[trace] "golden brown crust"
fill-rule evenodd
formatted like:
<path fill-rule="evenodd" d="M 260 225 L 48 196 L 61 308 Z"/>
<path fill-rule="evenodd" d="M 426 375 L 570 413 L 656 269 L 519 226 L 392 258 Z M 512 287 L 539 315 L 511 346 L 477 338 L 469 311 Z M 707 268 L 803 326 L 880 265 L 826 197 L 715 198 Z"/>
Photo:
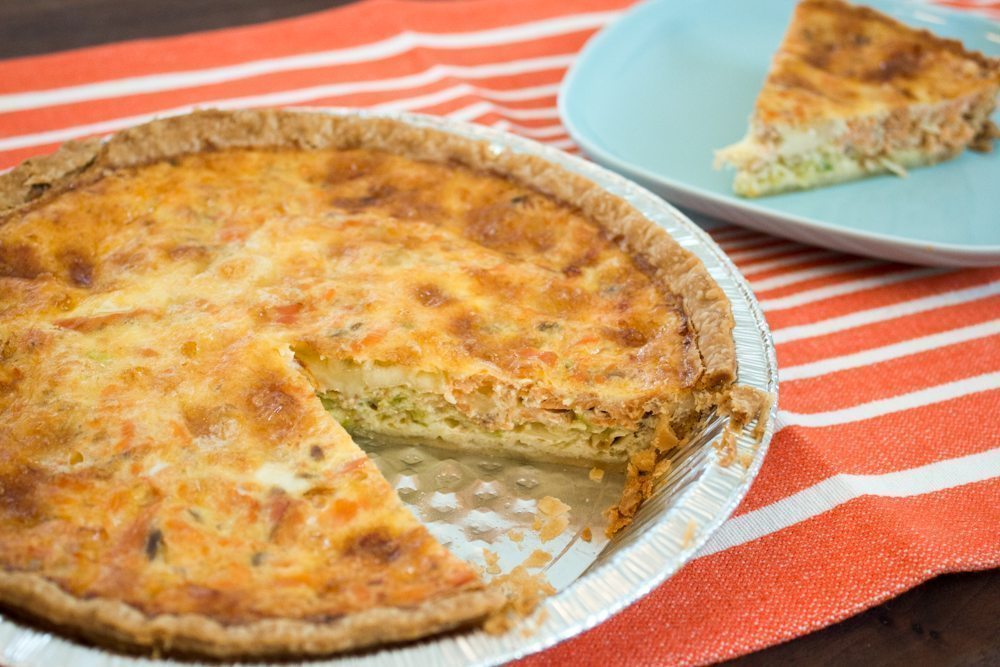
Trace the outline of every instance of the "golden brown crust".
<path fill-rule="evenodd" d="M 115 171 L 189 154 L 239 148 L 374 148 L 436 162 L 456 161 L 473 168 L 498 173 L 572 205 L 605 230 L 607 234 L 664 293 L 681 297 L 687 324 L 694 332 L 702 362 L 694 389 L 700 409 L 716 403 L 735 378 L 736 369 L 730 305 L 698 259 L 679 246 L 666 233 L 627 204 L 583 178 L 558 169 L 543 160 L 507 151 L 497 153 L 489 145 L 387 119 L 369 119 L 277 111 L 208 112 L 163 120 L 117 134 L 105 143 L 89 142 L 67 145 L 51 156 L 32 160 L 0 177 L 0 217 L 0 228 L 17 212 L 43 205 L 65 191 L 92 183 Z M 203 615 L 148 615 L 125 603 L 100 599 L 86 600 L 70 595 L 41 575 L 11 572 L 0 575 L 0 599 L 62 624 L 75 627 L 92 638 L 222 656 L 320 653 L 420 636 L 482 617 L 499 602 L 495 592 L 465 591 L 408 608 L 374 608 L 328 622 L 292 620 L 249 621 L 224 625 Z M 80 323 L 66 321 L 58 326 L 76 330 Z"/>
<path fill-rule="evenodd" d="M 311 655 L 319 655 L 366 647 L 381 643 L 410 640 L 479 621 L 505 604 L 505 596 L 497 589 L 467 591 L 425 602 L 413 608 L 387 607 L 375 608 L 323 623 L 276 619 L 233 625 L 224 625 L 204 615 L 159 615 L 151 617 L 124 603 L 101 599 L 82 599 L 69 594 L 39 575 L 0 571 L 0 602 L 29 612 L 46 623 L 65 628 L 90 640 L 114 646 L 143 646 L 167 653 L 210 655 L 218 658 Z"/>
<path fill-rule="evenodd" d="M 64 144 L 53 154 L 29 159 L 5 174 L 0 175 L 0 217 L 36 199 L 53 187 L 66 187 L 85 170 L 92 165 L 100 151 L 101 144 L 98 140 L 92 139 L 78 142 L 71 141 Z"/>

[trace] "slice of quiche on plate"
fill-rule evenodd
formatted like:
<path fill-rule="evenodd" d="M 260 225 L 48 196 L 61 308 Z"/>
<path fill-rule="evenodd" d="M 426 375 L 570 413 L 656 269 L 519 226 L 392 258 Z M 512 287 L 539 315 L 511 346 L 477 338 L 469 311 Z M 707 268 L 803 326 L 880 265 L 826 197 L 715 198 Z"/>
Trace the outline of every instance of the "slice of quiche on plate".
<path fill-rule="evenodd" d="M 716 163 L 737 168 L 732 189 L 743 197 L 755 197 L 822 186 L 887 172 L 905 176 L 906 169 L 948 160 L 967 149 L 989 151 L 998 132 L 990 120 L 1000 88 L 1000 60 L 965 50 L 959 41 L 939 38 L 927 31 L 911 28 L 875 10 L 837 0 L 801 0 L 755 104 L 746 138 L 717 152 Z"/>
<path fill-rule="evenodd" d="M 419 637 L 481 620 L 505 604 L 504 596 L 443 547 L 405 508 L 350 434 L 548 461 L 627 468 L 626 494 L 610 515 L 610 530 L 629 525 L 671 450 L 696 432 L 706 415 L 728 410 L 739 427 L 761 406 L 737 389 L 731 304 L 701 262 L 630 205 L 586 179 L 530 155 L 386 118 L 270 111 L 201 113 L 163 120 L 29 161 L 0 178 L 0 602 L 101 643 L 218 656 L 313 655 Z"/>

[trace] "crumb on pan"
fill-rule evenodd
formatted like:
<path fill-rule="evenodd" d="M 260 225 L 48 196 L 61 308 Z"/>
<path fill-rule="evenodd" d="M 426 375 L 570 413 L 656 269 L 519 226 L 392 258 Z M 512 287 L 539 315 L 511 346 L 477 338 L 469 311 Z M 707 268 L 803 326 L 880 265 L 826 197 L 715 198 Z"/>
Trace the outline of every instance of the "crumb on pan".
<path fill-rule="evenodd" d="M 588 542 L 588 543 L 592 541 L 592 531 L 590 527 L 585 527 L 581 533 L 581 538 L 584 542 Z"/>
<path fill-rule="evenodd" d="M 512 542 L 518 543 L 522 542 L 524 536 L 523 531 L 513 528 L 508 531 L 507 535 Z"/>
<path fill-rule="evenodd" d="M 541 541 L 547 542 L 562 534 L 569 525 L 568 514 L 571 508 L 560 500 L 551 496 L 546 496 L 537 502 L 538 511 L 532 524 L 532 530 L 538 533 Z"/>
<path fill-rule="evenodd" d="M 761 441 L 767 423 L 766 416 L 772 405 L 773 395 L 751 387 L 737 385 L 733 387 L 730 392 L 727 400 L 720 405 L 720 413 L 730 418 L 730 427 L 736 432 L 742 431 L 749 424 L 755 421 L 755 427 L 752 434 L 755 440 Z"/>
<path fill-rule="evenodd" d="M 528 568 L 541 568 L 552 560 L 552 556 L 547 552 L 536 549 L 532 553 L 523 563 L 524 566 Z"/>
<path fill-rule="evenodd" d="M 736 434 L 742 431 L 750 424 L 755 422 L 752 436 L 758 443 L 762 440 L 767 421 L 766 416 L 771 407 L 773 399 L 772 395 L 750 387 L 738 386 L 732 389 L 727 401 L 721 405 L 722 413 L 730 418 L 722 436 L 714 445 L 720 453 L 719 465 L 728 466 L 738 459 L 746 469 L 753 457 L 748 454 L 739 454 L 736 441 Z"/>
<path fill-rule="evenodd" d="M 691 518 L 687 524 L 682 540 L 682 546 L 686 548 L 691 545 L 697 530 L 697 522 Z"/>
<path fill-rule="evenodd" d="M 546 520 L 539 531 L 539 536 L 542 542 L 547 542 L 559 536 L 565 531 L 569 524 L 569 519 L 565 516 L 557 516 Z"/>
<path fill-rule="evenodd" d="M 551 496 L 544 496 L 538 503 L 538 508 L 543 515 L 550 516 L 558 516 L 566 513 L 570 510 L 570 506 L 556 498 Z"/>
<path fill-rule="evenodd" d="M 589 472 L 589 479 L 595 482 L 599 482 L 603 480 L 605 473 L 604 469 L 594 466 Z"/>
<path fill-rule="evenodd" d="M 523 627 L 520 631 L 520 636 L 526 638 L 531 636 L 548 618 L 548 612 L 544 609 L 540 609 L 535 615 L 533 619 L 533 627 Z"/>
<path fill-rule="evenodd" d="M 499 566 L 499 555 L 487 549 L 483 549 L 483 553 L 486 564 L 486 573 L 492 575 L 496 575 L 500 574 L 502 570 Z"/>
<path fill-rule="evenodd" d="M 737 448 L 734 431 L 728 428 L 726 428 L 721 437 L 716 441 L 714 446 L 720 455 L 719 464 L 724 467 L 728 467 L 737 457 Z"/>
<path fill-rule="evenodd" d="M 541 573 L 529 573 L 525 565 L 519 565 L 508 574 L 495 578 L 491 584 L 500 589 L 506 597 L 504 605 L 490 616 L 483 625 L 485 632 L 496 635 L 505 633 L 531 614 L 546 597 L 553 595 L 556 591 Z"/>
<path fill-rule="evenodd" d="M 665 458 L 658 460 L 663 454 L 654 446 L 633 455 L 626 468 L 626 481 L 619 504 L 610 508 L 605 512 L 608 522 L 605 534 L 610 537 L 632 523 L 634 515 L 643 500 L 652 495 L 654 482 L 669 469 L 669 460 Z M 658 465 L 663 461 L 668 462 L 665 466 Z"/>

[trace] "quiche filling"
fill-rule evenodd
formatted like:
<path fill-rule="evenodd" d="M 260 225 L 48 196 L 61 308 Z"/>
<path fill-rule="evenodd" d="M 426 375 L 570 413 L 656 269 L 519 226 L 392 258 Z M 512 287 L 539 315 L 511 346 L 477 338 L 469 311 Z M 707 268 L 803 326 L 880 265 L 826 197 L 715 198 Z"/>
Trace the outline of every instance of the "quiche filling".
<path fill-rule="evenodd" d="M 717 152 L 716 165 L 730 164 L 738 170 L 733 183 L 734 191 L 743 196 L 753 197 L 853 180 L 874 174 L 889 173 L 905 178 L 908 169 L 947 160 L 980 141 L 988 148 L 991 143 L 992 126 L 988 120 L 994 105 L 991 95 L 978 95 L 971 98 L 935 105 L 914 107 L 906 112 L 883 113 L 796 127 L 754 126 L 747 138 Z"/>
<path fill-rule="evenodd" d="M 492 428 L 465 415 L 439 395 L 413 392 L 404 386 L 368 392 L 361 396 L 328 391 L 321 394 L 323 405 L 352 435 L 404 443 L 416 443 L 448 448 L 466 449 L 482 453 L 581 464 L 607 463 L 623 467 L 630 454 L 648 448 L 648 427 L 638 432 L 619 427 L 600 427 L 587 420 L 587 416 L 572 412 L 540 415 L 538 420 L 520 422 L 509 429 Z"/>
<path fill-rule="evenodd" d="M 268 111 L 200 113 L 126 131 L 106 142 L 71 145 L 0 177 L 0 600 L 96 640 L 222 656 L 315 654 L 419 637 L 481 620 L 505 602 L 475 571 L 432 538 L 348 434 L 468 449 L 510 457 L 625 466 L 628 480 L 621 504 L 608 513 L 612 530 L 630 523 L 672 448 L 727 398 L 736 373 L 728 302 L 698 260 L 626 204 L 581 178 L 533 158 L 394 121 Z"/>
<path fill-rule="evenodd" d="M 377 365 L 363 365 L 353 361 L 322 359 L 300 349 L 295 355 L 316 381 L 323 405 L 350 434 L 372 439 L 408 444 L 417 443 L 446 448 L 468 450 L 483 453 L 581 465 L 604 464 L 622 468 L 631 456 L 650 446 L 655 420 L 648 415 L 633 424 L 616 423 L 596 409 L 550 408 L 528 405 L 520 395 L 478 392 L 470 396 L 456 395 L 446 378 L 425 373 L 409 373 L 400 368 Z"/>

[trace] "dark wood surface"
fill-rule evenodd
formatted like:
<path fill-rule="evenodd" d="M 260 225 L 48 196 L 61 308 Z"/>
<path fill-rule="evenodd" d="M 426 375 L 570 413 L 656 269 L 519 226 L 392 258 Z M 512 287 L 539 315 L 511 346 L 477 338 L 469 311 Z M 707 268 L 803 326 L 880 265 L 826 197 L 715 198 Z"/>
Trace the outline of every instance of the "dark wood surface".
<path fill-rule="evenodd" d="M 298 15 L 348 3 L 352 0 L 0 0 L 0 58 L 45 53 L 128 39 L 169 35 L 261 22 Z"/>
<path fill-rule="evenodd" d="M 1000 569 L 982 572 L 950 574 L 934 579 L 876 607 L 823 630 L 727 663 L 725 667 L 762 667 L 772 665 L 801 665 L 818 666 L 863 665 L 867 667 L 984 666 L 1000 666 Z"/>
<path fill-rule="evenodd" d="M 933 580 L 886 603 L 826 629 L 725 664 L 738 667 L 756 667 L 762 665 L 846 665 L 922 667 L 926 665 L 957 666 L 1000 666 L 1000 570 L 946 575 Z M 0 58 L 51 52 L 126 39 L 166 35 L 266 21 L 344 4 L 351 0 L 0 0 Z"/>

